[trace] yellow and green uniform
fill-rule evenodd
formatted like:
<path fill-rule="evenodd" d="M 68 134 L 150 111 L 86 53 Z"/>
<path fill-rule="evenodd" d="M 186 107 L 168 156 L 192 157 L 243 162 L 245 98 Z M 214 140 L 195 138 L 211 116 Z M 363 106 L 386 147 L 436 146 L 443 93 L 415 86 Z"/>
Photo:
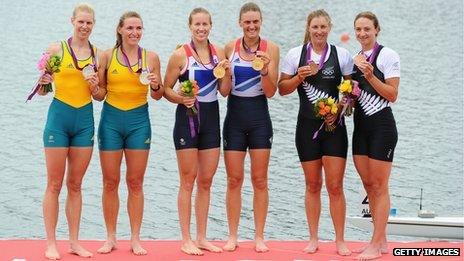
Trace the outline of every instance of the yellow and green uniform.
<path fill-rule="evenodd" d="M 55 96 L 49 108 L 46 125 L 43 136 L 44 147 L 67 147 L 71 146 L 84 147 L 89 147 L 93 146 L 94 140 L 94 123 L 92 102 L 91 95 L 88 83 L 85 81 L 81 71 L 75 68 L 69 47 L 66 41 L 61 41 L 62 57 L 60 72 L 54 73 Z M 84 60 L 78 60 L 78 64 L 81 68 L 88 64 L 93 63 L 93 57 L 91 56 Z"/>
<path fill-rule="evenodd" d="M 134 73 L 140 69 L 138 64 L 132 65 L 132 71 L 118 59 L 119 48 L 114 48 L 112 55 L 107 71 L 107 94 L 105 102 L 103 106 L 98 132 L 99 149 L 104 151 L 125 149 L 149 149 L 151 141 L 151 130 L 147 100 L 148 86 L 140 83 L 139 78 L 139 73 Z M 142 67 L 146 69 L 146 52 L 143 48 L 142 53 Z"/>

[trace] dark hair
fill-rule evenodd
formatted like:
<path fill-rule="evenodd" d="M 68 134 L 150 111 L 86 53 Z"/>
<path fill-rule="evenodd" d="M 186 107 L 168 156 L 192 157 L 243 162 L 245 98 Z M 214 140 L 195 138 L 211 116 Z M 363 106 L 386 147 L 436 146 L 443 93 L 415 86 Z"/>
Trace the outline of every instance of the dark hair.
<path fill-rule="evenodd" d="M 242 15 L 247 12 L 251 11 L 258 12 L 260 15 L 261 21 L 262 19 L 262 14 L 260 9 L 258 5 L 252 2 L 248 2 L 243 5 L 242 6 L 240 10 L 239 17 L 239 22 L 240 20 Z"/>
<path fill-rule="evenodd" d="M 193 15 L 200 13 L 203 13 L 208 15 L 209 16 L 210 24 L 212 24 L 212 20 L 211 15 L 208 10 L 202 7 L 198 7 L 196 8 L 195 8 L 190 12 L 188 20 L 189 21 L 189 25 L 191 25 L 193 19 Z"/>
<path fill-rule="evenodd" d="M 370 20 L 373 22 L 375 29 L 377 29 L 379 33 L 380 31 L 380 27 L 378 19 L 375 14 L 369 11 L 365 11 L 358 14 L 357 15 L 354 20 L 354 24 L 360 18 L 365 18 Z M 378 32 L 376 35 L 377 36 Z"/>
<path fill-rule="evenodd" d="M 125 19 L 130 18 L 137 18 L 141 20 L 142 20 L 140 15 L 136 12 L 132 11 L 127 11 L 129 12 L 126 12 L 120 17 L 118 25 L 116 29 L 116 41 L 115 48 L 121 46 L 122 42 L 122 37 L 118 30 L 123 27 Z"/>

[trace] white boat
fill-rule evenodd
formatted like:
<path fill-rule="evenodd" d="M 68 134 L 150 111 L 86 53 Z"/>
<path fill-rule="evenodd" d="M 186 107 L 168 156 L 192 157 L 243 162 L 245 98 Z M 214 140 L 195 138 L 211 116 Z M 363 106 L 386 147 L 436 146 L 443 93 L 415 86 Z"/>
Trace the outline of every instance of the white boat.
<path fill-rule="evenodd" d="M 392 235 L 397 235 L 432 238 L 453 239 L 464 239 L 464 217 L 435 217 L 431 218 L 413 217 L 402 217 L 390 216 L 387 225 L 387 234 Z M 354 225 L 362 229 L 371 231 L 373 230 L 372 217 L 347 217 L 347 220 Z"/>

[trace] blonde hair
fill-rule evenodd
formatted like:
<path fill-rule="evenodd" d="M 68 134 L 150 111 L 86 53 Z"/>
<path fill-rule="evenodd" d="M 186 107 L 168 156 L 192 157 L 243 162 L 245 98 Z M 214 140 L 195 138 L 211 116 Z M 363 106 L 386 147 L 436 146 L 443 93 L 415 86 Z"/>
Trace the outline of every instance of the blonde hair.
<path fill-rule="evenodd" d="M 95 13 L 93 8 L 90 4 L 86 3 L 81 3 L 74 7 L 72 18 L 75 18 L 78 12 L 86 12 L 92 15 L 94 23 L 95 21 Z"/>
<path fill-rule="evenodd" d="M 358 19 L 361 18 L 365 18 L 370 20 L 373 22 L 375 29 L 377 29 L 379 33 L 380 31 L 380 27 L 378 19 L 375 14 L 369 11 L 365 11 L 358 14 L 357 15 L 354 20 L 354 25 Z M 376 35 L 377 36 L 378 32 Z"/>
<path fill-rule="evenodd" d="M 208 10 L 202 7 L 199 7 L 195 8 L 190 12 L 188 20 L 189 21 L 189 25 L 191 25 L 193 19 L 193 15 L 200 13 L 207 14 L 209 16 L 210 24 L 212 24 L 212 20 L 211 15 Z"/>
<path fill-rule="evenodd" d="M 248 2 L 243 5 L 242 6 L 239 13 L 239 21 L 241 20 L 241 16 L 245 13 L 251 11 L 258 12 L 260 15 L 261 21 L 262 19 L 262 14 L 260 9 L 258 5 L 252 2 Z"/>
<path fill-rule="evenodd" d="M 307 16 L 307 20 L 306 29 L 305 35 L 303 43 L 305 44 L 311 41 L 310 33 L 309 29 L 311 21 L 315 18 L 318 17 L 325 17 L 329 25 L 329 27 L 332 27 L 331 19 L 328 13 L 323 9 L 319 9 L 312 12 Z"/>
<path fill-rule="evenodd" d="M 130 11 L 126 12 L 120 17 L 118 25 L 116 28 L 116 41 L 115 48 L 121 46 L 122 42 L 122 37 L 118 30 L 123 27 L 125 19 L 130 18 L 137 18 L 141 20 L 142 20 L 140 15 L 137 12 L 133 11 Z"/>

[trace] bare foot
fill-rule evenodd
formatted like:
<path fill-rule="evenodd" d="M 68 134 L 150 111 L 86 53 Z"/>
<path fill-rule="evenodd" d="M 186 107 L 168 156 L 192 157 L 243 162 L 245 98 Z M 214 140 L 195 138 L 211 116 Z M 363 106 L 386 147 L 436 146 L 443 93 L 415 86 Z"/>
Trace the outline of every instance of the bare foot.
<path fill-rule="evenodd" d="M 59 253 L 55 244 L 47 246 L 47 248 L 45 252 L 45 257 L 50 260 L 59 260 L 61 258 Z"/>
<path fill-rule="evenodd" d="M 318 240 L 310 240 L 308 244 L 303 250 L 303 252 L 310 254 L 311 254 L 315 253 L 318 249 Z"/>
<path fill-rule="evenodd" d="M 189 255 L 196 255 L 200 256 L 204 254 L 194 243 L 192 240 L 190 240 L 186 242 L 183 242 L 181 247 L 181 251 Z"/>
<path fill-rule="evenodd" d="M 382 255 L 380 249 L 380 248 L 375 247 L 371 244 L 369 244 L 362 253 L 357 256 L 356 259 L 361 261 L 370 260 L 376 259 L 381 257 Z"/>
<path fill-rule="evenodd" d="M 269 249 L 265 244 L 263 239 L 261 238 L 256 238 L 255 241 L 255 251 L 259 253 L 261 253 L 268 252 L 269 250 Z"/>
<path fill-rule="evenodd" d="M 107 254 L 111 252 L 112 250 L 116 249 L 116 242 L 112 240 L 107 240 L 103 245 L 102 247 L 97 250 L 97 253 L 102 254 Z"/>
<path fill-rule="evenodd" d="M 381 254 L 387 254 L 389 253 L 388 246 L 386 242 L 382 243 L 380 250 Z M 353 250 L 352 252 L 355 253 L 361 253 L 370 245 L 368 244 L 358 249 Z"/>
<path fill-rule="evenodd" d="M 221 248 L 223 248 L 223 250 L 230 252 L 235 251 L 238 246 L 237 240 L 234 238 L 229 238 L 225 245 Z"/>
<path fill-rule="evenodd" d="M 216 253 L 220 253 L 223 252 L 223 249 L 219 247 L 204 239 L 202 240 L 198 240 L 195 242 L 197 247 L 200 249 L 205 250 Z"/>
<path fill-rule="evenodd" d="M 81 246 L 80 244 L 76 243 L 72 243 L 70 246 L 69 253 L 77 255 L 81 257 L 89 258 L 93 256 L 93 254 Z"/>
<path fill-rule="evenodd" d="M 340 242 L 336 242 L 336 246 L 338 255 L 343 256 L 347 256 L 351 255 L 351 251 L 349 249 L 346 245 L 344 241 L 338 241 Z"/>
<path fill-rule="evenodd" d="M 146 255 L 147 253 L 147 251 L 140 245 L 140 241 L 138 240 L 134 240 L 132 241 L 131 242 L 131 251 L 132 251 L 134 255 Z"/>

